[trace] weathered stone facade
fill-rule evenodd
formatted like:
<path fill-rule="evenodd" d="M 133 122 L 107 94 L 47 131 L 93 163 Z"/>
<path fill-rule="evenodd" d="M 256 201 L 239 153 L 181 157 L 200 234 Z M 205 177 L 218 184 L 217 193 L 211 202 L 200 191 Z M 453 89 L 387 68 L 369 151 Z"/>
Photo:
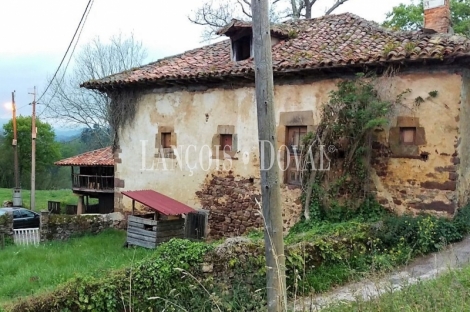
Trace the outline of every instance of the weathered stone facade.
<path fill-rule="evenodd" d="M 119 213 L 114 213 L 103 215 L 99 214 L 87 215 L 60 215 L 50 214 L 47 212 L 41 212 L 40 235 L 40 241 L 61 240 L 66 240 L 74 236 L 77 236 L 85 234 L 97 234 L 109 228 L 125 228 L 125 220 L 123 215 Z"/>
<path fill-rule="evenodd" d="M 116 175 L 121 187 L 117 190 L 153 189 L 195 208 L 209 210 L 209 234 L 215 237 L 240 235 L 263 224 L 254 198 L 259 197 L 259 163 L 257 129 L 254 93 L 254 87 L 241 87 L 236 89 L 216 88 L 200 91 L 175 91 L 167 94 L 157 89 L 143 94 L 137 104 L 136 118 L 133 124 L 119 130 L 120 146 L 116 153 Z M 407 212 L 430 211 L 452 215 L 455 209 L 468 201 L 468 192 L 461 181 L 470 181 L 468 170 L 459 164 L 461 151 L 469 148 L 463 134 L 470 133 L 460 115 L 467 110 L 464 106 L 468 81 L 463 72 L 450 68 L 436 72 L 422 71 L 401 73 L 391 77 L 380 78 L 377 87 L 382 98 L 392 100 L 398 95 L 409 89 L 401 104 L 396 105 L 387 125 L 375 132 L 372 178 L 376 195 L 383 205 L 399 213 Z M 338 78 L 325 80 L 284 82 L 275 85 L 275 102 L 278 149 L 283 147 L 287 127 L 304 125 L 310 132 L 319 124 L 322 105 L 328 101 L 329 92 L 335 88 Z M 285 232 L 299 220 L 302 210 L 300 199 L 301 189 L 285 183 L 285 172 L 281 169 L 280 178 Z M 236 135 L 236 151 L 229 160 L 212 156 L 210 149 L 221 128 L 231 129 Z M 171 158 L 161 158 L 157 152 L 156 132 L 164 126 L 171 130 L 180 148 L 179 155 Z M 414 128 L 416 133 L 413 144 L 404 146 L 400 144 L 402 128 Z M 115 206 L 123 211 L 130 210 L 131 201 L 117 194 Z M 283 166 L 284 154 L 280 152 L 279 165 Z M 187 146 L 196 146 L 188 151 Z"/>
<path fill-rule="evenodd" d="M 441 214 L 452 216 L 458 207 L 466 204 L 469 196 L 461 194 L 462 190 L 457 189 L 459 176 L 465 177 L 469 174 L 460 171 L 465 169 L 460 166 L 459 152 L 461 139 L 466 131 L 462 131 L 461 112 L 466 108 L 462 105 L 464 82 L 462 72 L 442 73 L 442 81 L 433 83 L 433 76 L 422 73 L 413 73 L 398 79 L 391 78 L 397 82 L 392 88 L 386 88 L 387 92 L 395 95 L 409 87 L 410 91 L 405 97 L 403 103 L 395 107 L 387 125 L 382 129 L 378 129 L 375 133 L 373 148 L 374 152 L 372 163 L 373 170 L 372 179 L 379 202 L 386 207 L 399 213 L 406 212 L 432 211 Z M 411 144 L 403 144 L 402 129 L 415 129 L 414 140 Z"/>

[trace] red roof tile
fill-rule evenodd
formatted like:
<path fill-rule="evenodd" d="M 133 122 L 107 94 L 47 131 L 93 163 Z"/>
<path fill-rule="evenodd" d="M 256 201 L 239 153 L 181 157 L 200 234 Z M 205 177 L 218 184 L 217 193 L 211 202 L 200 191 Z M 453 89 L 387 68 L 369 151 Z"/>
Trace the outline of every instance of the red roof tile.
<path fill-rule="evenodd" d="M 104 148 L 88 152 L 75 156 L 55 162 L 54 164 L 58 166 L 114 166 L 114 159 L 112 149 L 112 147 L 106 147 Z"/>
<path fill-rule="evenodd" d="M 155 191 L 151 190 L 141 190 L 137 191 L 126 191 L 120 192 L 124 195 L 131 198 L 140 203 L 164 215 L 178 215 L 196 212 L 194 209 L 182 203 L 164 195 Z"/>
<path fill-rule="evenodd" d="M 274 75 L 295 71 L 363 65 L 373 65 L 391 62 L 409 62 L 426 59 L 444 60 L 449 61 L 462 56 L 470 57 L 470 40 L 462 36 L 445 34 L 425 34 L 420 31 L 408 32 L 387 30 L 377 24 L 348 13 L 307 20 L 299 20 L 281 24 L 279 32 L 287 33 L 289 38 L 284 39 L 273 47 L 273 63 Z M 230 39 L 221 42 L 205 46 L 134 69 L 97 80 L 85 82 L 81 86 L 92 89 L 100 89 L 120 85 L 165 83 L 180 80 L 216 78 L 254 75 L 252 58 L 238 62 L 231 61 Z M 232 29 L 247 28 L 247 23 L 234 21 L 219 32 L 226 33 Z"/>

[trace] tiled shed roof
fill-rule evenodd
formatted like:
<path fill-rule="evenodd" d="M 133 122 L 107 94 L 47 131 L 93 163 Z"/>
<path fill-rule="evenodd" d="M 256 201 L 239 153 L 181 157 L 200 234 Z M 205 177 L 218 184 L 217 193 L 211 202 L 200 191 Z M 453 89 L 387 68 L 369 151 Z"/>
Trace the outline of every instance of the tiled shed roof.
<path fill-rule="evenodd" d="M 438 61 L 451 61 L 460 57 L 470 57 L 470 40 L 462 36 L 445 34 L 426 34 L 421 31 L 408 32 L 387 30 L 377 24 L 348 13 L 307 20 L 299 20 L 281 24 L 278 29 L 289 36 L 272 47 L 274 75 L 295 71 L 310 69 L 322 69 L 364 65 L 377 65 L 392 62 L 410 62 L 431 59 Z M 98 80 L 85 82 L 82 86 L 88 88 L 104 89 L 108 87 L 138 84 L 154 84 L 195 79 L 201 80 L 205 79 L 253 75 L 253 59 L 236 62 L 231 61 L 230 40 L 225 40 L 151 63 L 142 67 L 117 74 Z M 247 28 L 246 22 L 233 22 L 219 32 L 224 33 L 235 27 Z"/>
<path fill-rule="evenodd" d="M 58 166 L 114 166 L 114 159 L 112 149 L 112 147 L 106 147 L 100 149 L 88 152 L 75 156 L 55 162 L 54 164 Z"/>

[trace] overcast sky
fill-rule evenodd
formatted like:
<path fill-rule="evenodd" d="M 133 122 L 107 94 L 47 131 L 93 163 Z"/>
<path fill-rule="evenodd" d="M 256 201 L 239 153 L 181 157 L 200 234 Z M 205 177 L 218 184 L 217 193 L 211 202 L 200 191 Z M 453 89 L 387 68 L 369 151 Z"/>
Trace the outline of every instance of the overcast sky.
<path fill-rule="evenodd" d="M 4 104 L 11 101 L 11 92 L 16 89 L 16 100 L 20 115 L 30 115 L 32 96 L 28 94 L 36 85 L 39 94 L 46 86 L 46 81 L 55 71 L 75 31 L 88 0 L 40 0 L 0 0 L 0 119 L 10 118 L 12 113 L 4 108 Z M 175 1 L 153 0 L 95 0 L 80 38 L 77 50 L 97 35 L 104 39 L 120 32 L 127 33 L 133 32 L 137 39 L 141 40 L 148 51 L 147 62 L 182 52 L 202 45 L 200 35 L 203 27 L 191 23 L 187 18 L 204 0 L 179 0 Z M 350 12 L 367 19 L 382 22 L 387 12 L 400 3 L 409 3 L 411 0 L 350 0 L 338 8 L 335 13 Z M 318 0 L 314 7 L 316 11 L 319 17 L 334 0 Z M 38 105 L 38 112 L 42 111 L 45 105 Z"/>

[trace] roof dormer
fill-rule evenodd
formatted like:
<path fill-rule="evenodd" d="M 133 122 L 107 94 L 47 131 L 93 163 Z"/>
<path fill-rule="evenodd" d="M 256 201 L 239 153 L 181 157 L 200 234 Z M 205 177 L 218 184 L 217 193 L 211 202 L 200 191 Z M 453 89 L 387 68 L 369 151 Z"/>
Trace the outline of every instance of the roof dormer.
<path fill-rule="evenodd" d="M 253 38 L 252 23 L 233 19 L 231 23 L 220 29 L 217 33 L 219 35 L 225 35 L 231 39 L 231 59 L 236 62 L 241 61 L 248 59 L 254 55 L 253 44 Z M 272 27 L 271 30 L 271 45 L 273 46 L 282 40 L 287 38 L 289 36 L 279 29 Z"/>

